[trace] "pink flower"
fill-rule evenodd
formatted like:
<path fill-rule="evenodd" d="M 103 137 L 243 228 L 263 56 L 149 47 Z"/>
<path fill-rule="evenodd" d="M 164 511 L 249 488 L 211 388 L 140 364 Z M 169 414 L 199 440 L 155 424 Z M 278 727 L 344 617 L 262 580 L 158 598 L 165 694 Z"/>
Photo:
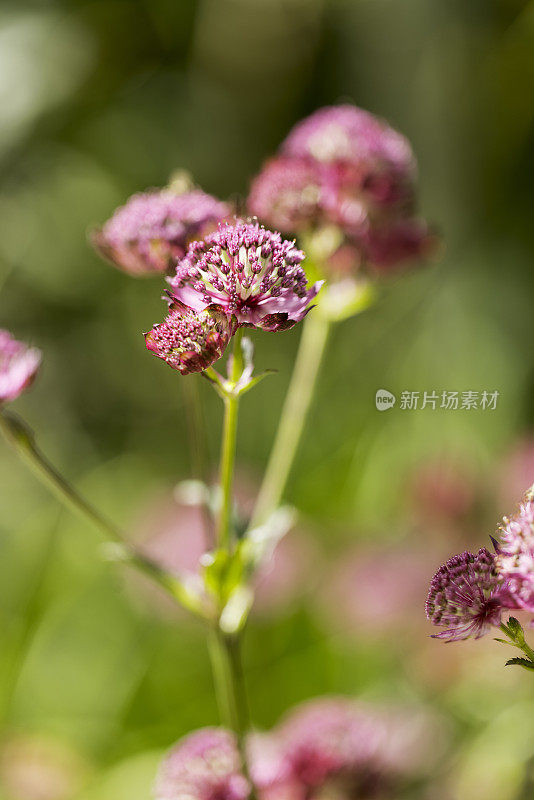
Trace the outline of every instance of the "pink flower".
<path fill-rule="evenodd" d="M 220 307 L 231 318 L 235 318 L 240 325 L 254 326 L 273 331 L 289 328 L 302 320 L 309 310 L 309 304 L 319 290 L 321 282 L 308 289 L 306 276 L 300 265 L 305 254 L 296 248 L 295 243 L 283 240 L 280 234 L 272 232 L 255 223 L 237 221 L 234 225 L 220 224 L 217 231 L 207 236 L 204 240 L 192 243 L 185 258 L 179 262 L 175 277 L 168 279 L 171 288 L 170 295 L 196 312 L 200 312 L 213 305 Z"/>
<path fill-rule="evenodd" d="M 235 738 L 231 733 L 219 728 L 204 728 L 185 737 L 173 747 L 161 765 L 154 788 L 154 800 L 214 800 L 247 800 L 249 793 L 249 784 L 241 772 L 240 761 Z"/>
<path fill-rule="evenodd" d="M 449 559 L 446 564 L 439 568 L 431 582 L 426 605 L 427 618 L 435 625 L 446 628 L 434 637 L 450 641 L 457 641 L 473 637 L 477 639 L 489 632 L 492 626 L 499 626 L 504 608 L 515 607 L 507 591 L 507 586 L 497 569 L 495 556 L 485 548 L 481 548 L 476 554 L 466 551 Z"/>
<path fill-rule="evenodd" d="M 217 306 L 210 306 L 197 313 L 175 301 L 170 307 L 169 313 L 164 322 L 154 326 L 151 331 L 145 334 L 146 347 L 171 367 L 185 374 L 203 371 L 222 356 L 233 334 L 235 327 L 224 312 Z"/>
<path fill-rule="evenodd" d="M 519 606 L 534 613 L 534 504 L 533 500 L 528 500 L 519 506 L 519 510 L 512 518 L 504 518 L 500 531 L 501 537 L 501 549 L 497 556 L 497 568 L 499 575 L 507 581 L 510 593 Z"/>
<path fill-rule="evenodd" d="M 41 353 L 38 349 L 29 347 L 15 339 L 8 331 L 0 329 L 0 403 L 12 401 L 31 385 L 38 371 L 41 361 Z"/>
<path fill-rule="evenodd" d="M 202 237 L 215 227 L 218 222 L 231 214 L 231 207 L 198 189 L 179 194 L 168 188 L 134 195 L 92 236 L 93 245 L 100 254 L 120 269 L 132 275 L 139 276 L 167 272 L 175 266 L 177 260 L 184 256 L 190 241 Z"/>

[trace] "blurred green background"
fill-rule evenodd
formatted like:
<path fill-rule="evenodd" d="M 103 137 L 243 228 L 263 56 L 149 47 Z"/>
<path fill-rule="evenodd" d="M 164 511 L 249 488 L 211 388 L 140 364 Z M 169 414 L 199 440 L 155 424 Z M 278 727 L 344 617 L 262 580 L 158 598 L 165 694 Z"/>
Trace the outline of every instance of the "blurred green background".
<path fill-rule="evenodd" d="M 335 330 L 305 436 L 287 491 L 287 500 L 298 507 L 311 555 L 291 603 L 252 619 L 244 653 L 254 721 L 265 728 L 300 699 L 331 692 L 428 707 L 439 716 L 444 733 L 428 780 L 409 795 L 436 800 L 527 800 L 534 796 L 534 686 L 527 673 L 502 667 L 508 652 L 491 640 L 447 646 L 429 639 L 423 608 L 427 581 L 443 557 L 469 546 L 482 546 L 534 476 L 534 447 L 527 438 L 534 425 L 533 274 L 534 224 L 534 3 L 521 0 L 69 0 L 4 0 L 0 12 L 0 249 L 1 325 L 44 350 L 44 366 L 35 387 L 15 405 L 36 431 L 43 450 L 119 523 L 138 535 L 142 519 L 190 473 L 182 378 L 146 353 L 141 333 L 163 317 L 162 280 L 132 280 L 99 260 L 87 243 L 87 230 L 103 221 L 134 191 L 165 184 L 172 170 L 187 169 L 204 189 L 221 197 L 243 198 L 253 174 L 297 120 L 321 105 L 350 100 L 386 118 L 410 138 L 420 163 L 421 212 L 440 229 L 446 248 L 440 263 L 388 284 L 377 306 Z M 60 509 L 0 442 L 0 717 L 0 796 L 5 800 L 135 800 L 146 799 L 160 753 L 187 730 L 218 721 L 203 633 L 103 559 L 96 532 Z M 239 469 L 253 487 L 265 464 L 299 337 L 298 328 L 280 335 L 254 333 L 257 366 L 279 371 L 243 401 L 239 435 Z M 500 391 L 496 411 L 376 410 L 373 397 L 380 387 L 393 391 Z M 389 572 L 370 566 L 344 583 L 344 598 L 361 622 L 336 615 L 329 593 L 346 552 L 389 563 Z M 400 593 L 411 557 L 418 566 L 417 590 L 394 620 L 374 618 L 380 597 Z M 217 459 L 221 404 L 199 380 L 213 465 Z"/>

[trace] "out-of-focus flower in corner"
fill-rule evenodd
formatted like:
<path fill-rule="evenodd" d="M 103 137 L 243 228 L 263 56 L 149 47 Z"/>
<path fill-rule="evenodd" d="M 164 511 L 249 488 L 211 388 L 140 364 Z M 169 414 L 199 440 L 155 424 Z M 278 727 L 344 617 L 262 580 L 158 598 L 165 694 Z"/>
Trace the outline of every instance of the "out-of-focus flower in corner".
<path fill-rule="evenodd" d="M 481 548 L 476 554 L 466 551 L 449 559 L 435 574 L 431 582 L 426 605 L 427 618 L 435 625 L 446 629 L 433 636 L 450 642 L 471 638 L 479 638 L 487 633 L 494 626 L 499 626 L 503 609 L 517 607 L 510 595 L 507 584 L 497 570 L 496 557 L 485 548 Z"/>
<path fill-rule="evenodd" d="M 520 505 L 518 512 L 510 518 L 504 518 L 500 531 L 501 538 L 499 551 L 496 558 L 497 570 L 501 577 L 506 580 L 509 591 L 518 606 L 530 612 L 534 612 L 534 502 L 530 498 Z"/>
<path fill-rule="evenodd" d="M 29 387 L 35 378 L 40 365 L 42 356 L 39 350 L 16 340 L 7 330 L 0 329 L 0 404 L 14 400 L 25 390 Z"/>
<path fill-rule="evenodd" d="M 286 785 L 292 785 L 289 776 L 304 789 L 303 797 L 319 800 L 319 798 L 373 798 L 391 796 L 404 782 L 424 773 L 442 751 L 445 738 L 439 720 L 422 709 L 408 708 L 396 709 L 375 707 L 343 697 L 324 697 L 309 701 L 291 711 L 273 732 L 283 757 L 283 763 L 277 767 Z M 428 738 L 432 736 L 434 754 Z"/>
<path fill-rule="evenodd" d="M 105 224 L 91 235 L 91 240 L 98 253 L 124 272 L 134 276 L 144 276 L 169 272 L 175 267 L 177 260 L 184 256 L 191 241 L 203 237 L 216 227 L 218 222 L 232 215 L 232 209 L 229 205 L 198 189 L 178 193 L 169 187 L 133 195 L 124 206 L 118 208 Z"/>
<path fill-rule="evenodd" d="M 67 800 L 78 795 L 89 774 L 89 766 L 81 754 L 71 746 L 60 740 L 36 734 L 19 734 L 4 739 L 0 749 L 0 782 L 7 797 L 16 800 Z"/>
<path fill-rule="evenodd" d="M 303 319 L 321 286 L 320 281 L 308 290 L 306 275 L 300 265 L 305 255 L 293 242 L 283 240 L 279 233 L 267 230 L 258 224 L 239 220 L 234 224 L 221 223 L 216 231 L 203 240 L 192 243 L 185 258 L 178 263 L 175 277 L 169 278 L 170 296 L 198 313 L 213 305 L 220 307 L 231 318 L 235 317 L 240 325 L 253 326 L 272 331 L 287 329 Z"/>
<path fill-rule="evenodd" d="M 199 312 L 195 312 L 177 301 L 170 305 L 169 312 L 164 322 L 156 325 L 145 336 L 146 347 L 172 368 L 178 370 L 182 375 L 203 371 L 222 356 L 236 328 L 235 322 L 224 313 L 218 306 L 212 305 Z"/>
<path fill-rule="evenodd" d="M 154 788 L 155 800 L 219 800 L 248 800 L 250 787 L 247 780 L 242 773 L 239 755 L 234 735 L 222 728 L 203 728 L 185 737 L 172 748 L 160 766 Z"/>
<path fill-rule="evenodd" d="M 368 797 L 366 793 L 378 780 L 376 758 L 381 732 L 373 717 L 346 698 L 334 698 L 326 697 L 310 701 L 292 710 L 276 730 L 292 774 L 307 790 L 307 796 L 314 796 L 313 792 L 324 788 L 327 783 L 339 784 L 353 793 L 348 796 Z"/>

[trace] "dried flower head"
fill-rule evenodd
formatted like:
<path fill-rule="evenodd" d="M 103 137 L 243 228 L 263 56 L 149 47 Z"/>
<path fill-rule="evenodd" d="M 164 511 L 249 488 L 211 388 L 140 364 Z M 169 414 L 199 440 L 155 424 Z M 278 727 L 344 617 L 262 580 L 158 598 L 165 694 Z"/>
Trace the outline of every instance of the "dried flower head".
<path fill-rule="evenodd" d="M 185 374 L 203 371 L 222 356 L 236 327 L 230 318 L 217 306 L 210 306 L 197 313 L 177 301 L 170 305 L 169 313 L 164 322 L 154 326 L 151 331 L 144 335 L 147 348 L 171 367 Z"/>
<path fill-rule="evenodd" d="M 206 728 L 197 731 L 184 738 L 175 745 L 161 764 L 154 788 L 155 800 L 247 800 L 249 793 L 249 785 L 240 768 L 240 761 L 234 736 L 225 730 L 217 728 Z"/>
<path fill-rule="evenodd" d="M 41 361 L 41 353 L 38 349 L 29 347 L 18 341 L 6 330 L 0 329 L 0 404 L 14 400 L 27 388 L 31 385 L 38 371 Z"/>
<path fill-rule="evenodd" d="M 232 225 L 225 223 L 220 224 L 217 231 L 209 235 L 203 240 L 192 243 L 185 258 L 179 262 L 175 277 L 170 279 L 171 296 L 197 312 L 204 310 L 213 304 L 224 310 L 228 317 L 235 317 L 240 325 L 256 326 L 271 331 L 289 328 L 304 318 L 309 309 L 309 303 L 316 296 L 321 284 L 317 283 L 308 290 L 306 276 L 300 265 L 305 255 L 293 242 L 283 240 L 279 233 L 272 232 L 255 223 L 239 221 Z"/>
<path fill-rule="evenodd" d="M 93 234 L 92 241 L 99 254 L 127 273 L 138 276 L 167 272 L 175 266 L 177 259 L 183 257 L 190 241 L 203 236 L 215 227 L 218 222 L 231 214 L 229 205 L 198 189 L 178 194 L 169 188 L 133 195 L 124 206 L 118 208 L 102 228 Z"/>
<path fill-rule="evenodd" d="M 485 548 L 481 548 L 476 554 L 466 551 L 449 559 L 446 564 L 440 567 L 432 579 L 426 603 L 426 613 L 429 620 L 435 625 L 444 627 L 445 630 L 434 636 L 447 641 L 457 641 L 472 637 L 479 638 L 488 632 L 492 626 L 499 626 L 503 608 L 511 605 L 502 579 L 497 570 L 495 556 Z"/>
<path fill-rule="evenodd" d="M 501 549 L 496 558 L 498 573 L 507 580 L 510 593 L 519 606 L 534 613 L 534 502 L 529 499 L 520 505 L 519 511 L 511 518 L 504 518 L 500 531 L 501 537 Z"/>
<path fill-rule="evenodd" d="M 323 193 L 321 172 L 314 163 L 308 160 L 286 157 L 275 157 L 268 161 L 253 181 L 248 199 L 248 208 L 251 214 L 256 216 L 267 224 L 285 233 L 296 233 L 320 222 L 324 216 L 321 203 Z"/>

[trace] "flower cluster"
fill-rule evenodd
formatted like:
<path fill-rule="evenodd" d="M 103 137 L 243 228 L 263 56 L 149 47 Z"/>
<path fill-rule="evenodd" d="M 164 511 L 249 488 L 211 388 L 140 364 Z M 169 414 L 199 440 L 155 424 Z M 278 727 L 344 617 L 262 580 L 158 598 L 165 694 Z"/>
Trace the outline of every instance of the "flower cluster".
<path fill-rule="evenodd" d="M 0 330 L 0 404 L 15 400 L 33 381 L 39 368 L 41 360 L 41 354 L 39 350 L 28 346 L 18 341 L 7 330 Z"/>
<path fill-rule="evenodd" d="M 190 242 L 205 235 L 221 221 L 231 215 L 231 207 L 198 189 L 179 194 L 169 188 L 159 190 L 133 195 L 126 204 L 118 209 L 102 228 L 93 234 L 92 241 L 98 253 L 125 272 L 137 276 L 166 273 L 173 269 L 178 259 L 183 257 Z"/>
<path fill-rule="evenodd" d="M 507 609 L 524 609 L 534 613 L 534 502 L 529 496 L 512 518 L 505 517 L 499 529 L 500 541 L 494 540 L 497 553 L 493 554 L 483 547 L 476 555 L 467 551 L 452 558 L 436 572 L 431 583 L 426 606 L 427 617 L 433 624 L 446 628 L 435 637 L 454 642 L 471 637 L 479 638 L 489 631 L 491 627 L 500 625 L 502 613 Z"/>
<path fill-rule="evenodd" d="M 423 719 L 416 713 L 383 711 L 367 707 L 346 698 L 319 698 L 294 709 L 270 734 L 252 734 L 247 738 L 248 772 L 254 784 L 258 800 L 318 800 L 324 796 L 349 800 L 354 797 L 365 799 L 383 796 L 383 792 L 399 786 L 403 780 L 421 771 L 427 758 L 424 742 L 433 727 L 429 719 Z M 196 800 L 239 800 L 248 796 L 249 784 L 242 771 L 234 738 L 222 729 L 207 728 L 189 735 L 175 745 L 161 765 L 155 786 L 155 800 L 177 800 L 190 797 Z"/>
<path fill-rule="evenodd" d="M 425 255 L 432 247 L 433 239 L 426 224 L 414 216 L 415 202 L 416 164 L 412 150 L 407 139 L 370 113 L 351 105 L 322 108 L 296 125 L 280 148 L 280 154 L 268 162 L 252 184 L 248 202 L 249 212 L 287 233 L 311 233 L 333 226 L 339 233 L 338 246 L 349 247 L 353 265 L 364 263 L 379 270 L 386 270 L 404 262 Z M 327 260 L 332 272 L 337 267 L 335 258 Z"/>

